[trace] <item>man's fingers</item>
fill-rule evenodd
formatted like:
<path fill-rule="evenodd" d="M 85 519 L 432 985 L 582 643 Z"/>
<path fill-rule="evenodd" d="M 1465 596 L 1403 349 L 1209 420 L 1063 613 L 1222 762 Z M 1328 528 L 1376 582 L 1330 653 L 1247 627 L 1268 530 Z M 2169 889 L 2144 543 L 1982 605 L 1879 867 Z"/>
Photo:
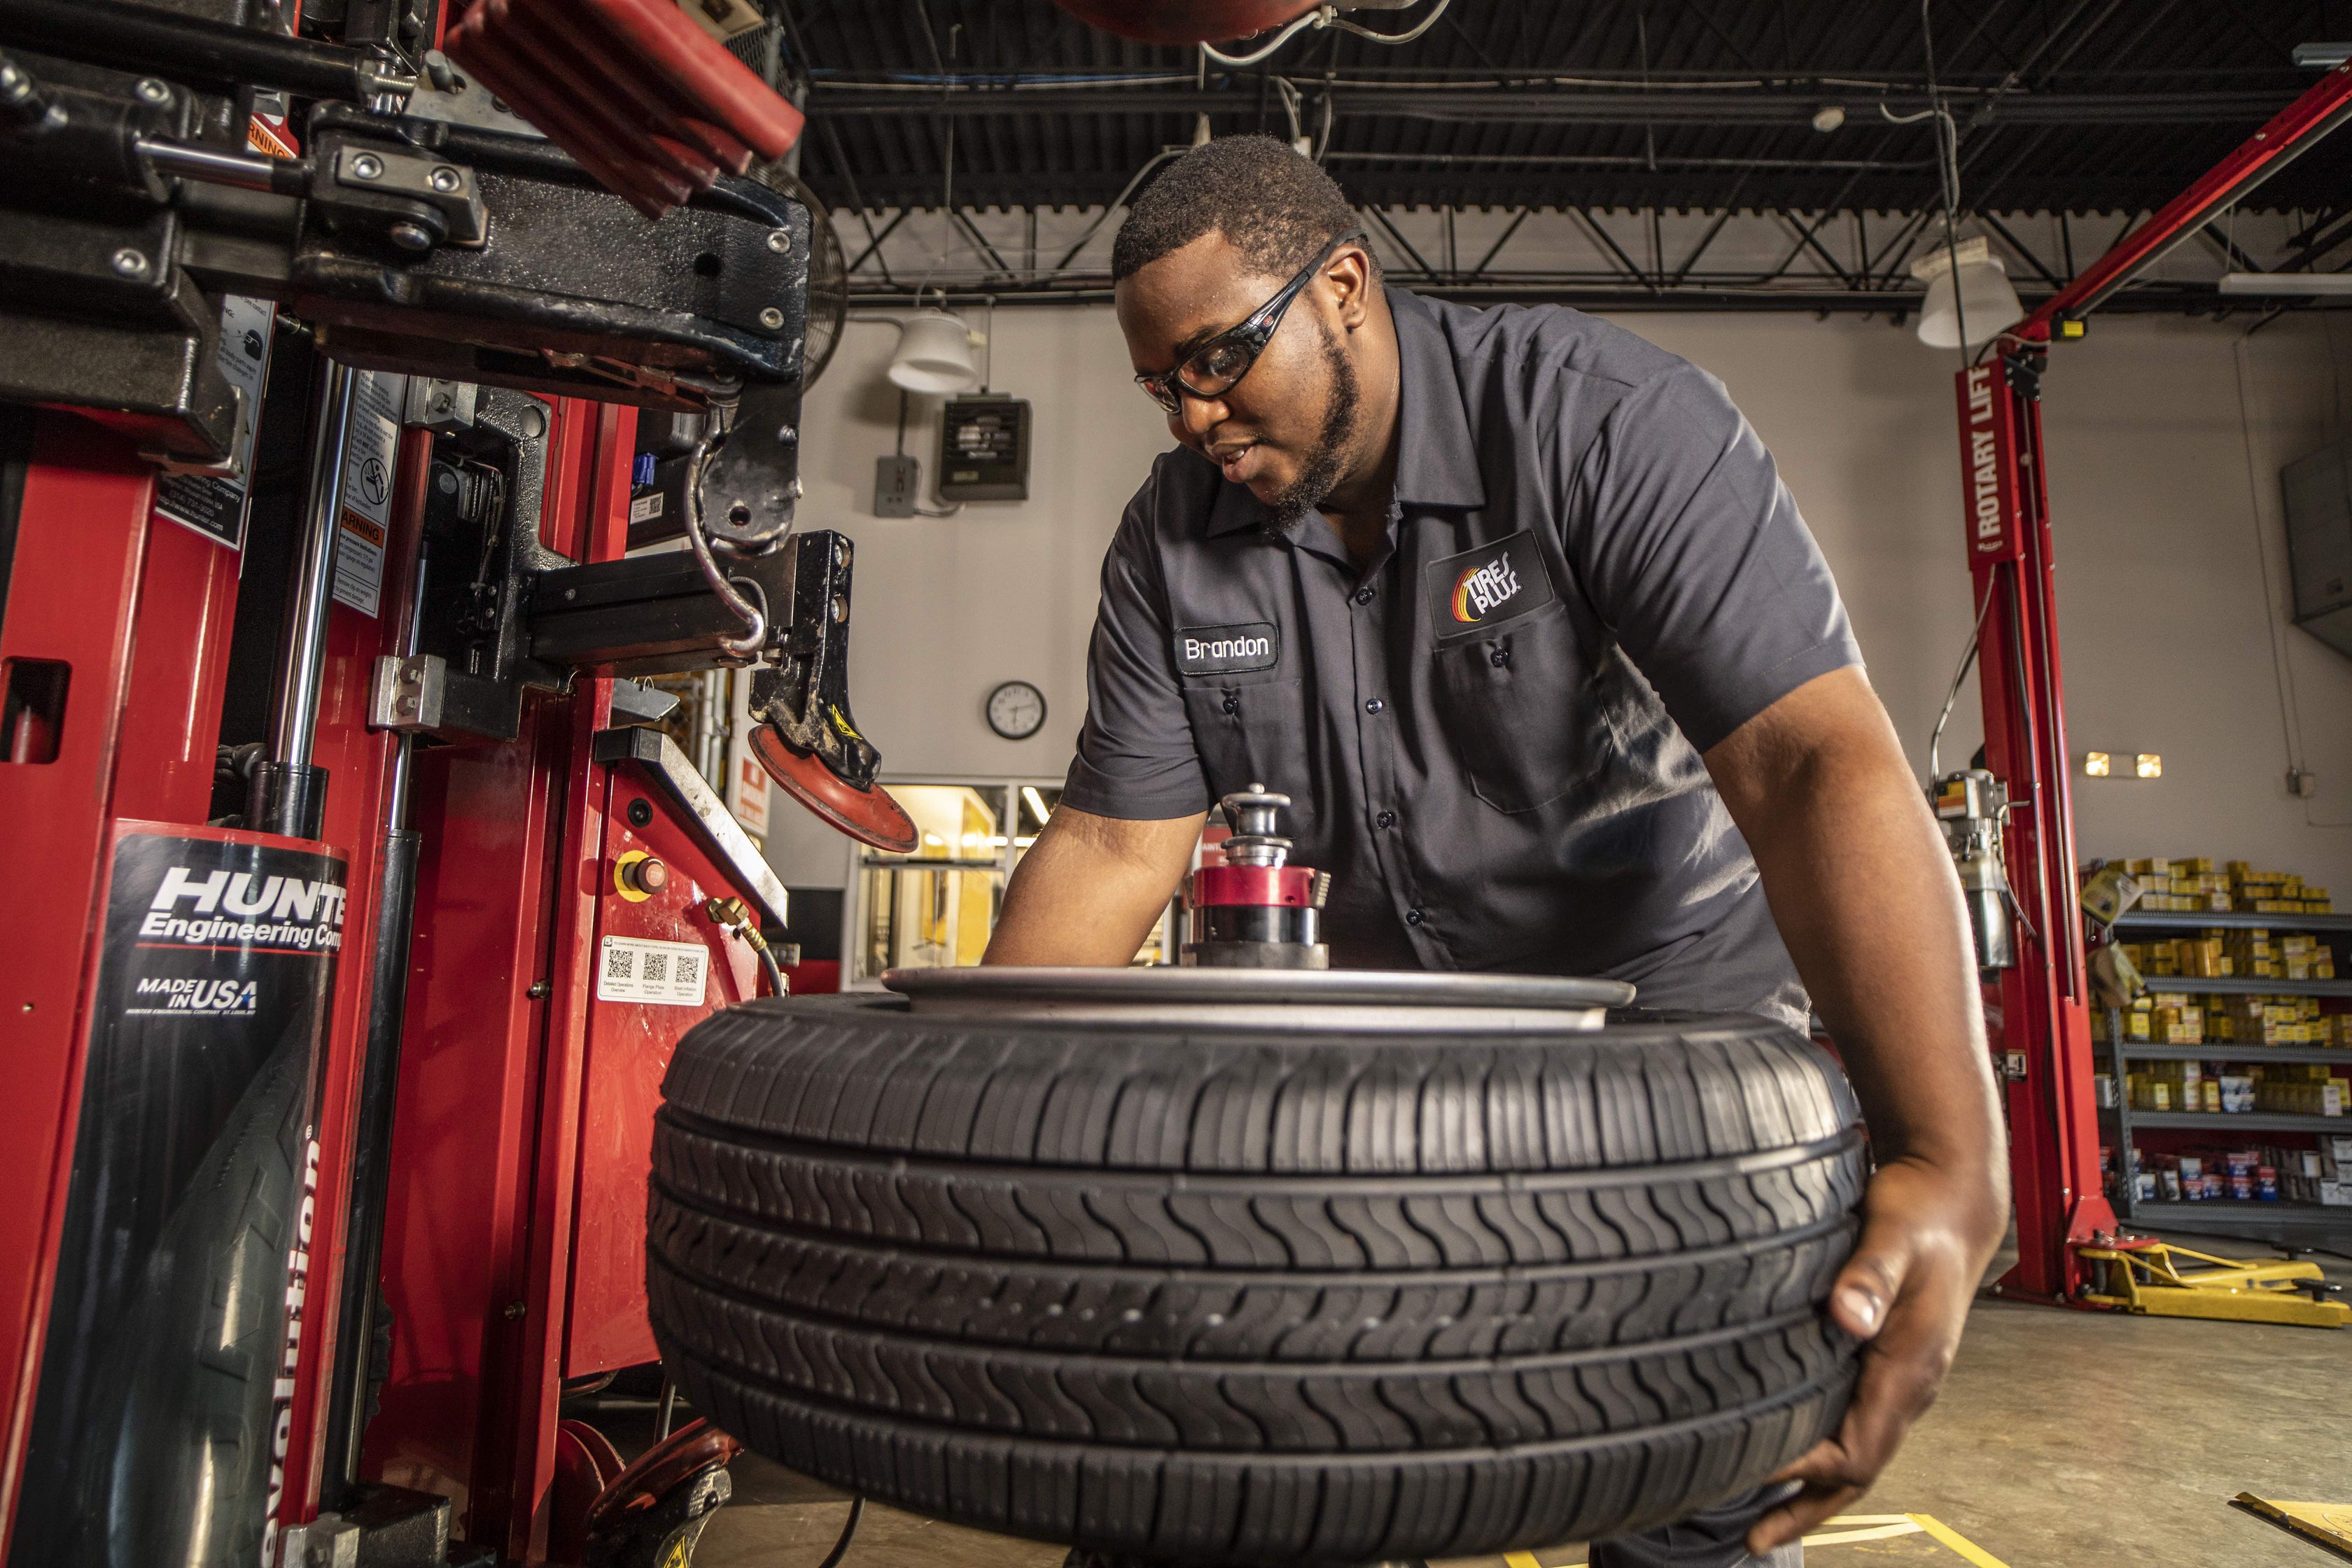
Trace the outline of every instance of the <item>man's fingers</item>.
<path fill-rule="evenodd" d="M 1832 1317 L 1844 1331 L 1864 1341 L 1874 1338 L 1885 1321 L 1889 1310 L 1898 1298 L 1911 1261 L 1908 1250 L 1893 1236 L 1874 1236 L 1867 1228 L 1860 1245 L 1841 1271 L 1831 1295 Z"/>
<path fill-rule="evenodd" d="M 1853 1486 L 1807 1487 L 1787 1501 L 1768 1511 L 1751 1529 L 1747 1538 L 1748 1552 L 1760 1557 L 1783 1545 L 1797 1540 L 1814 1526 L 1846 1510 L 1863 1496 L 1864 1488 Z"/>

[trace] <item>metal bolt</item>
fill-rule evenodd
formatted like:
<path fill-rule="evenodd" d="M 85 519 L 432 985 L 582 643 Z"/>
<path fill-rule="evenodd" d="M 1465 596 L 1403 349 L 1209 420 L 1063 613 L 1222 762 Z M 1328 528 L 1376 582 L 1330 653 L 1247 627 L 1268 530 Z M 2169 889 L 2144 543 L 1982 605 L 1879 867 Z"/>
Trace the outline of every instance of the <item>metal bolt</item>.
<path fill-rule="evenodd" d="M 792 444 L 797 440 L 797 431 L 795 426 L 786 425 L 779 427 L 776 436 L 776 440 L 781 444 Z"/>
<path fill-rule="evenodd" d="M 535 999 L 543 999 L 551 994 L 551 986 L 547 980 L 541 979 L 533 982 L 527 989 L 527 996 Z"/>
<path fill-rule="evenodd" d="M 114 253 L 111 258 L 111 265 L 114 271 L 126 278 L 139 278 L 147 275 L 150 264 L 145 255 L 135 248 L 125 247 Z"/>
<path fill-rule="evenodd" d="M 382 160 L 374 154 L 363 153 L 352 157 L 350 166 L 351 172 L 355 178 L 370 181 L 379 178 L 384 173 Z"/>
<path fill-rule="evenodd" d="M 784 253 L 790 250 L 792 242 L 790 232 L 783 228 L 771 230 L 767 237 L 768 247 L 772 251 L 778 253 Z"/>
<path fill-rule="evenodd" d="M 506 1319 L 517 1321 L 521 1319 L 527 1314 L 527 1306 L 523 1301 L 519 1300 L 509 1302 L 503 1310 Z"/>
<path fill-rule="evenodd" d="M 161 105 L 170 103 L 172 96 L 171 89 L 163 82 L 154 79 L 141 79 L 135 85 L 134 92 L 141 100 L 151 105 Z"/>
<path fill-rule="evenodd" d="M 409 251 L 421 252 L 429 249 L 433 243 L 432 236 L 421 226 L 413 222 L 403 221 L 394 224 L 388 231 L 388 237 L 397 246 Z"/>
<path fill-rule="evenodd" d="M 436 166 L 429 174 L 429 183 L 434 190 L 446 194 L 457 191 L 462 186 L 463 177 L 459 171 L 452 166 Z"/>
<path fill-rule="evenodd" d="M 784 321 L 783 312 L 778 308 L 771 306 L 761 310 L 759 319 L 761 325 L 771 331 L 781 329 Z"/>
<path fill-rule="evenodd" d="M 525 439 L 538 439 L 545 434 L 547 427 L 546 416 L 543 411 L 535 405 L 526 409 L 520 421 L 520 426 Z"/>
<path fill-rule="evenodd" d="M 417 695 L 412 692 L 404 692 L 398 697 L 396 704 L 397 710 L 403 713 L 414 713 L 418 710 L 419 702 Z"/>
<path fill-rule="evenodd" d="M 12 62 L 0 62 L 0 95 L 12 100 L 26 95 L 30 89 L 30 79 Z"/>
<path fill-rule="evenodd" d="M 572 589 L 565 589 L 563 596 L 566 601 L 570 601 L 576 598 L 576 590 Z"/>

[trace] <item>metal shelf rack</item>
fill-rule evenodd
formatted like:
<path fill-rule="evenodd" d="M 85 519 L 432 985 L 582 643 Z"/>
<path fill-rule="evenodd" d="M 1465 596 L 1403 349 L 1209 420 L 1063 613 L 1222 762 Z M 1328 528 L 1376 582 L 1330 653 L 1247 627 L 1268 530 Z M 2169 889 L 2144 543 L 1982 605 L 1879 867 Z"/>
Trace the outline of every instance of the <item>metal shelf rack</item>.
<path fill-rule="evenodd" d="M 2184 1045 L 2124 1040 L 2120 1012 L 2110 1009 L 2106 1016 L 2106 1043 L 2117 1105 L 2100 1110 L 2101 1121 L 2112 1123 L 2119 1162 L 2129 1158 L 2134 1127 L 2156 1131 L 2198 1131 L 2224 1140 L 2237 1133 L 2291 1132 L 2352 1135 L 2352 1118 L 2266 1112 L 2143 1111 L 2132 1110 L 2126 1087 L 2127 1063 L 2140 1059 L 2252 1063 L 2352 1063 L 2352 1051 L 2342 1047 L 2222 1043 Z M 2245 1237 L 2278 1245 L 2352 1248 L 2352 1208 L 2279 1202 L 2138 1200 L 2135 1183 L 2126 1173 L 2116 1207 L 2126 1225 Z M 2126 912 L 2112 928 L 2116 938 L 2191 933 L 2205 930 L 2254 930 L 2334 936 L 2340 960 L 2347 937 L 2352 937 L 2352 914 L 2283 914 L 2252 912 Z M 2252 994 L 2352 998 L 2352 979 L 2295 980 L 2245 976 L 2216 977 L 2144 976 L 2148 990 L 2162 994 Z"/>
<path fill-rule="evenodd" d="M 2321 979 L 2301 980 L 2252 976 L 2207 977 L 2143 975 L 2143 980 L 2148 991 L 2165 994 L 2206 993 L 2219 994 L 2300 995 L 2352 999 L 2352 979 Z"/>
<path fill-rule="evenodd" d="M 2190 932 L 2204 930 L 2273 930 L 2300 933 L 2352 932 L 2352 913 L 2299 914 L 2262 913 L 2252 911 L 2204 912 L 2143 911 L 2135 910 L 2123 914 L 2113 928 L 2118 934 Z"/>

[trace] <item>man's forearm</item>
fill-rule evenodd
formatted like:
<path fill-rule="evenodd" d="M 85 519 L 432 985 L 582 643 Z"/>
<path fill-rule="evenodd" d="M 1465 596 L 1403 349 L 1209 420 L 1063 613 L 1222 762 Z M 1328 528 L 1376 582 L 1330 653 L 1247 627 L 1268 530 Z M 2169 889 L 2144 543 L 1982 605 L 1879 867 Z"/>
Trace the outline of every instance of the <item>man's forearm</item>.
<path fill-rule="evenodd" d="M 983 964 L 1108 966 L 1131 963 L 1191 861 L 1203 817 L 1140 822 L 1102 817 L 1065 806 L 1055 811 L 1018 866 L 1007 888 L 1002 912 L 982 961 Z"/>
<path fill-rule="evenodd" d="M 1989 1234 L 1996 1238 L 2006 1196 L 2000 1136 L 1966 912 L 1948 852 L 1890 729 L 1857 672 L 1843 672 L 1867 700 L 1867 712 L 1839 700 L 1832 721 L 1762 738 L 1724 791 L 1756 858 L 1774 918 L 1818 1012 L 1828 1024 L 1861 1098 L 1880 1160 L 1920 1158 L 1984 1182 Z"/>

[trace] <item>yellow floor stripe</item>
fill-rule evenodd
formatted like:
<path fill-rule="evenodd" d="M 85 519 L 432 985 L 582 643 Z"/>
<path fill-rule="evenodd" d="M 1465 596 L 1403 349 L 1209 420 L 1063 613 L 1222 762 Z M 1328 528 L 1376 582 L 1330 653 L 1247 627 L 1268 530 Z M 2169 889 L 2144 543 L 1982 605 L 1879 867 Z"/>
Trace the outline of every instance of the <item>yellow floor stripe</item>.
<path fill-rule="evenodd" d="M 1936 1541 L 1957 1553 L 1977 1568 L 2009 1568 L 2001 1561 L 1931 1516 L 1914 1514 L 1909 1517 Z"/>
<path fill-rule="evenodd" d="M 1808 1548 L 1836 1544 L 1885 1540 L 1921 1533 L 1924 1527 L 1915 1521 L 1906 1520 L 1901 1522 L 1878 1525 L 1852 1530 L 1806 1535 L 1801 1543 Z"/>
<path fill-rule="evenodd" d="M 1931 1516 L 1916 1514 L 1840 1515 L 1823 1521 L 1825 1531 L 1803 1537 L 1804 1546 L 1815 1547 L 1894 1539 L 1924 1532 L 1978 1568 L 2009 1568 L 2003 1563 Z M 1583 1561 L 1546 1565 L 1532 1552 L 1521 1551 L 1504 1553 L 1503 1560 L 1507 1568 L 1588 1568 Z"/>

